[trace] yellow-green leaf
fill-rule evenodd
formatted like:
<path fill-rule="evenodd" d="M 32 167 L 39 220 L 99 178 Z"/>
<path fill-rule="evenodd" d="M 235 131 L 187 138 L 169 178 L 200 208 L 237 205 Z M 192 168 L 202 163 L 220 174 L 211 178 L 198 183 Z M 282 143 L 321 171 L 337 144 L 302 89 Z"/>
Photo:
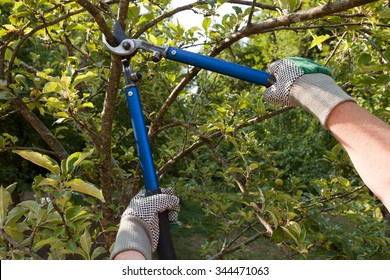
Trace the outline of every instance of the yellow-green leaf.
<path fill-rule="evenodd" d="M 227 172 L 230 173 L 238 173 L 243 174 L 245 171 L 241 168 L 233 167 L 229 167 L 231 168 L 228 168 Z"/>
<path fill-rule="evenodd" d="M 313 39 L 309 47 L 310 50 L 312 48 L 319 45 L 330 38 L 330 35 L 326 34 L 326 35 L 317 36 L 315 35 L 314 34 Z"/>
<path fill-rule="evenodd" d="M 36 243 L 35 244 L 33 247 L 34 250 L 38 250 L 44 246 L 48 244 L 54 243 L 54 242 L 58 241 L 57 237 L 50 237 L 47 239 L 41 240 Z"/>
<path fill-rule="evenodd" d="M 9 206 L 12 204 L 11 194 L 2 187 L 0 187 L 0 227 L 3 227 L 3 225 L 7 215 Z"/>
<path fill-rule="evenodd" d="M 81 237 L 80 236 L 80 241 L 81 247 L 88 257 L 89 260 L 90 258 L 90 252 L 92 244 L 91 237 L 88 231 L 89 230 L 85 230 Z"/>
<path fill-rule="evenodd" d="M 88 73 L 82 74 L 77 76 L 72 84 L 73 89 L 76 85 L 77 85 L 82 82 L 90 81 L 94 79 L 98 76 L 97 74 L 91 71 L 86 72 Z"/>
<path fill-rule="evenodd" d="M 65 183 L 65 186 L 69 188 L 73 191 L 75 191 L 89 195 L 90 195 L 99 199 L 104 202 L 104 198 L 101 190 L 100 190 L 94 185 L 92 183 L 86 182 L 80 179 L 74 179 Z"/>
<path fill-rule="evenodd" d="M 28 150 L 15 150 L 14 153 L 16 153 L 27 160 L 46 169 L 50 171 L 54 174 L 58 176 L 60 172 L 60 168 L 55 160 L 45 155 L 40 154 L 40 153 Z"/>
<path fill-rule="evenodd" d="M 212 21 L 213 20 L 209 17 L 208 17 L 204 18 L 204 19 L 202 23 L 202 26 L 206 32 L 207 33 L 209 28 Z"/>
<path fill-rule="evenodd" d="M 37 186 L 37 187 L 45 185 L 49 185 L 55 187 L 58 185 L 59 181 L 51 178 L 45 178 L 41 180 Z"/>
<path fill-rule="evenodd" d="M 42 91 L 42 93 L 43 93 L 58 92 L 61 90 L 60 84 L 56 82 L 49 82 L 47 83 L 46 83 Z"/>
<path fill-rule="evenodd" d="M 38 215 L 41 209 L 41 208 L 37 202 L 32 200 L 27 200 L 18 204 L 18 206 L 23 207 L 21 208 L 27 209 L 33 212 Z"/>
<path fill-rule="evenodd" d="M 259 164 L 257 163 L 251 163 L 249 166 L 249 170 L 252 171 L 258 168 L 259 166 Z"/>

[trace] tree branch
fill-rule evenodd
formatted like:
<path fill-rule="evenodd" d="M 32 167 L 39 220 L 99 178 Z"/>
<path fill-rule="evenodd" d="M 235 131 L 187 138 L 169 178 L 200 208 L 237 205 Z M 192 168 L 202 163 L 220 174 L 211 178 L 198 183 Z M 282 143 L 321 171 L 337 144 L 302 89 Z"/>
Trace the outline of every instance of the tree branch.
<path fill-rule="evenodd" d="M 11 244 L 16 248 L 29 255 L 35 259 L 40 260 L 42 260 L 42 258 L 30 249 L 25 247 L 18 242 L 10 236 L 2 229 L 0 229 L 0 232 L 1 236 Z"/>
<path fill-rule="evenodd" d="M 75 0 L 77 3 L 90 13 L 95 20 L 98 25 L 100 30 L 104 35 L 106 38 L 108 43 L 111 45 L 115 46 L 115 41 L 111 30 L 106 23 L 103 16 L 100 11 L 96 8 L 94 4 L 87 0 Z"/>
<path fill-rule="evenodd" d="M 12 104 L 18 109 L 20 113 L 26 120 L 36 131 L 54 152 L 60 160 L 65 159 L 69 156 L 69 154 L 58 140 L 50 131 L 45 125 L 26 105 L 20 97 L 16 97 L 16 98 L 12 100 Z"/>
<path fill-rule="evenodd" d="M 378 1 L 379 0 L 338 0 L 340 1 L 333 2 L 317 7 L 306 10 L 288 14 L 266 20 L 260 23 L 254 24 L 247 26 L 241 30 L 231 35 L 227 38 L 220 44 L 214 48 L 210 55 L 210 56 L 214 56 L 218 54 L 222 51 L 241 39 L 248 36 L 255 35 L 267 32 L 275 28 L 283 26 L 288 26 L 295 23 L 321 18 L 336 13 L 348 10 L 349 9 Z"/>
<path fill-rule="evenodd" d="M 115 174 L 114 169 L 115 167 L 112 163 L 111 144 L 114 115 L 116 108 L 116 102 L 122 70 L 121 58 L 115 55 L 111 55 L 111 60 L 110 73 L 107 86 L 107 89 L 104 101 L 102 115 L 101 134 L 100 132 L 101 139 L 100 156 L 103 158 L 100 164 L 100 180 L 102 192 L 105 199 L 105 201 L 102 206 L 103 210 L 103 215 L 102 224 L 106 230 L 115 220 L 114 210 L 110 208 L 112 201 L 113 185 L 112 176 Z M 124 0 L 119 3 L 119 9 L 118 14 L 121 15 L 127 14 L 128 4 L 128 0 Z M 115 240 L 115 232 L 109 232 L 105 231 L 105 238 L 109 248 Z"/>

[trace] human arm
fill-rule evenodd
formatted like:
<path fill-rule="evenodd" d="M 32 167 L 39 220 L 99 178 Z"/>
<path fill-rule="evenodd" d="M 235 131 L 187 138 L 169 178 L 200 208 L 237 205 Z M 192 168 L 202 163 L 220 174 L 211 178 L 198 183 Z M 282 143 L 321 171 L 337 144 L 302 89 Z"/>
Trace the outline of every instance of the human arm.
<path fill-rule="evenodd" d="M 114 259 L 115 260 L 144 260 L 146 259 L 144 255 L 138 251 L 134 250 L 127 250 L 117 254 Z"/>
<path fill-rule="evenodd" d="M 300 58 L 285 58 L 270 65 L 270 72 L 276 76 L 277 80 L 276 84 L 267 89 L 264 94 L 265 101 L 286 106 L 302 106 L 319 120 L 324 127 L 330 130 L 347 151 L 357 171 L 370 190 L 382 201 L 386 208 L 390 210 L 390 174 L 389 170 L 390 162 L 390 126 L 357 105 L 353 98 L 348 95 L 335 83 L 329 70 L 309 60 Z"/>
<path fill-rule="evenodd" d="M 152 252 L 156 251 L 159 237 L 159 228 L 158 213 L 168 210 L 168 218 L 170 222 L 176 221 L 179 209 L 179 199 L 173 195 L 173 190 L 169 189 L 161 189 L 162 193 L 150 196 L 145 196 L 145 190 L 140 191 L 130 202 L 129 205 L 122 215 L 119 228 L 114 246 L 111 255 L 111 259 L 119 260 L 122 259 L 152 259 Z"/>
<path fill-rule="evenodd" d="M 348 153 L 357 171 L 365 183 L 370 189 L 382 202 L 389 211 L 390 209 L 390 125 L 389 125 L 371 114 L 363 108 L 352 102 L 346 102 L 337 106 L 331 111 L 326 124 L 329 129 L 335 137 L 342 145 Z"/>

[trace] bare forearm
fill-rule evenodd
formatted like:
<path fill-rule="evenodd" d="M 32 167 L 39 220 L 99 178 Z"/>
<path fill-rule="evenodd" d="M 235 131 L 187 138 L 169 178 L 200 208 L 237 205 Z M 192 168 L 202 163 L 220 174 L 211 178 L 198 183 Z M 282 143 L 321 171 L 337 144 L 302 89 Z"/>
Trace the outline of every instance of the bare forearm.
<path fill-rule="evenodd" d="M 347 151 L 357 171 L 362 179 L 371 190 L 384 204 L 390 210 L 390 126 L 353 102 L 346 102 L 339 105 L 331 112 L 327 121 L 327 126 Z"/>
<path fill-rule="evenodd" d="M 120 253 L 115 256 L 114 260 L 144 260 L 146 259 L 143 254 L 137 251 L 133 250 L 129 250 Z"/>

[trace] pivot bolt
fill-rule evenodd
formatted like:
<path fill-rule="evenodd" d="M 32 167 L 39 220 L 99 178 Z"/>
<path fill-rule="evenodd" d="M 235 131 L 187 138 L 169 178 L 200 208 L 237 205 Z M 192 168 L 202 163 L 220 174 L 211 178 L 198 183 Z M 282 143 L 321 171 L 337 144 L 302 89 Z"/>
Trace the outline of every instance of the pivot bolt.
<path fill-rule="evenodd" d="M 125 42 L 122 43 L 122 47 L 126 50 L 129 50 L 131 46 L 130 43 L 125 41 Z"/>

